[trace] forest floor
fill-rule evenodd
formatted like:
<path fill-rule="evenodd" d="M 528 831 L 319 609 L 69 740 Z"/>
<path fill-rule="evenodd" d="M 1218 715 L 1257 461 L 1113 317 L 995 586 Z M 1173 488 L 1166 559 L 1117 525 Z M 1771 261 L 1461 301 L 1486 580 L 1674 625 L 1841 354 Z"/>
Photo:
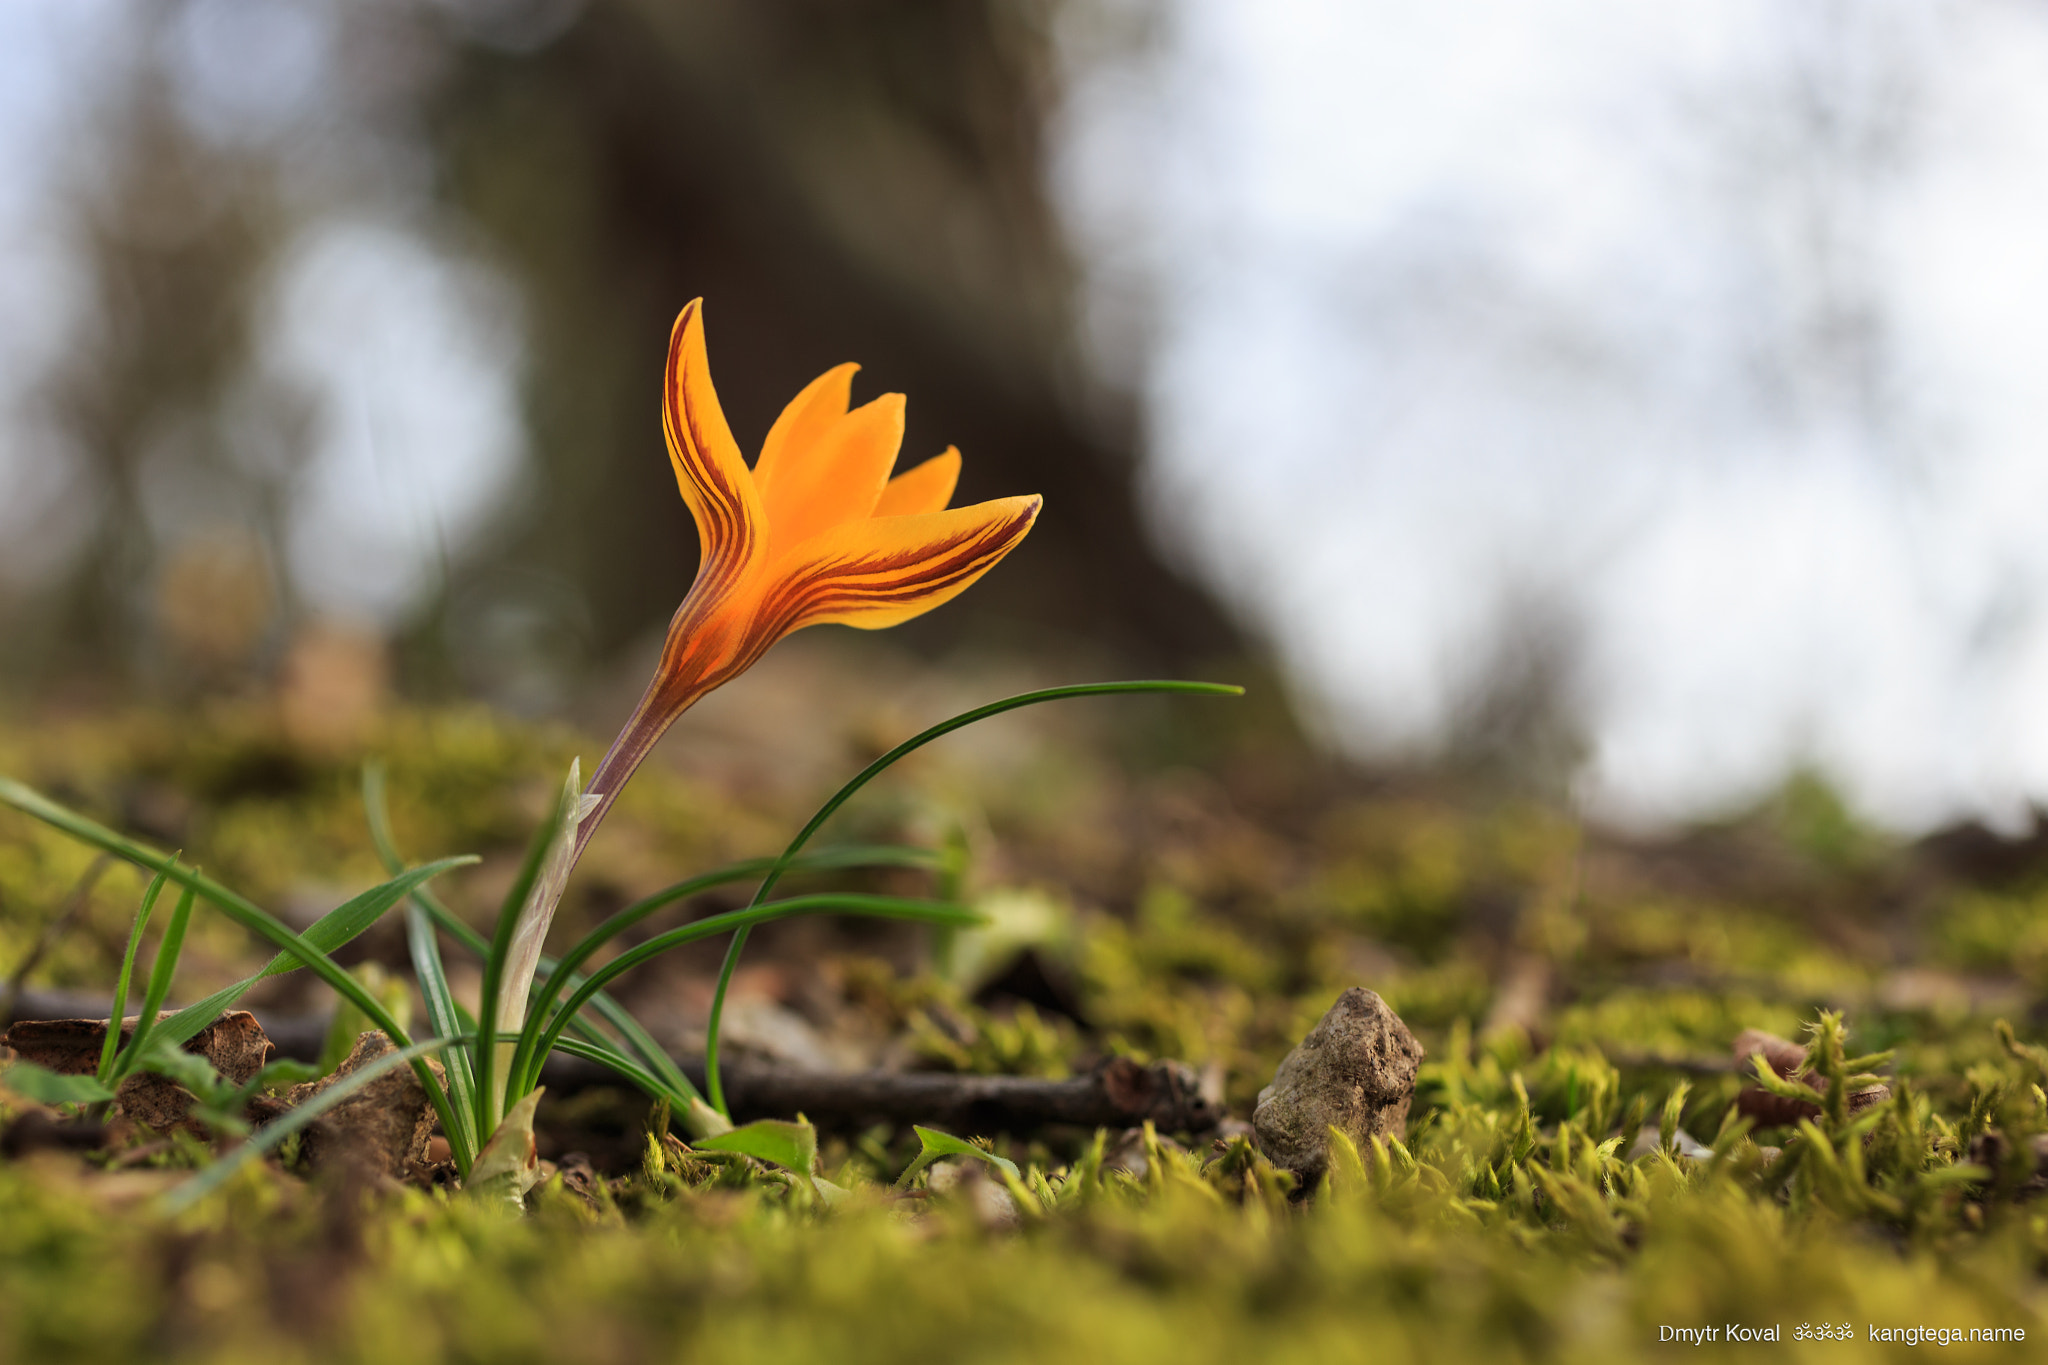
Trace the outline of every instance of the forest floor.
<path fill-rule="evenodd" d="M 1006 717 L 938 743 L 868 789 L 826 836 L 954 850 L 953 891 L 989 920 L 942 943 L 924 929 L 811 920 L 759 932 L 737 979 L 726 1028 L 737 1058 L 797 1068 L 1078 1076 L 1112 1055 L 1189 1062 L 1241 1122 L 1220 1132 L 970 1132 L 1019 1165 L 1014 1183 L 979 1161 L 945 1162 L 896 1187 L 919 1142 L 891 1125 L 824 1133 L 820 1173 L 850 1193 L 835 1203 L 764 1165 L 709 1162 L 649 1132 L 649 1106 L 631 1090 L 598 1085 L 543 1101 L 537 1135 L 550 1175 L 516 1216 L 431 1186 L 351 1181 L 259 1162 L 189 1213 L 164 1215 L 153 1200 L 210 1155 L 196 1140 L 81 1149 L 15 1136 L 0 1159 L 0 1359 L 221 1361 L 1058 1360 L 1625 1360 L 1695 1349 L 1832 1361 L 1903 1358 L 1951 1337 L 1966 1358 L 2021 1358 L 2048 1333 L 2048 1157 L 2048 835 L 2009 840 L 1969 828 L 1906 844 L 1859 827 L 1820 784 L 1800 779 L 1748 814 L 1655 839 L 1589 827 L 1563 805 L 1500 782 L 1423 773 L 1365 777 L 1309 756 L 1252 701 L 1125 697 Z M 483 925 L 573 754 L 597 756 L 591 737 L 470 709 L 387 709 L 346 733 L 307 731 L 258 698 L 0 723 L 0 771 L 167 850 L 300 925 L 382 876 L 358 800 L 364 759 L 385 761 L 397 839 L 409 859 L 478 852 L 481 866 L 444 878 L 446 899 Z M 839 778 L 932 718 L 1013 688 L 1001 677 L 894 676 L 861 691 L 816 680 L 823 655 L 799 652 L 684 721 L 593 843 L 561 913 L 568 930 L 715 862 L 775 851 Z M 1339 1152 L 1315 1190 L 1264 1160 L 1241 1127 L 1281 1058 L 1349 986 L 1378 991 L 1425 1050 L 1402 1142 Z M 143 879 L 9 810 L 0 819 L 0 990 L 107 999 Z M 1759 1126 L 1741 1119 L 1735 1038 L 1748 1028 L 1816 1044 L 1816 1065 L 1883 1052 L 1881 1101 Z M 678 1055 L 700 1051 L 719 945 L 676 952 L 621 979 L 618 997 Z M 262 957 L 243 929 L 198 914 L 175 999 L 197 999 Z M 332 1002 L 302 971 L 270 980 L 248 1002 L 265 1020 L 314 1017 Z M 359 972 L 404 977 L 404 933 L 376 927 L 342 957 Z M 930 895 L 933 875 L 897 869 L 840 885 Z M 0 1088 L 0 1121 L 15 1135 L 35 1105 Z M 736 905 L 714 893 L 646 929 Z"/>

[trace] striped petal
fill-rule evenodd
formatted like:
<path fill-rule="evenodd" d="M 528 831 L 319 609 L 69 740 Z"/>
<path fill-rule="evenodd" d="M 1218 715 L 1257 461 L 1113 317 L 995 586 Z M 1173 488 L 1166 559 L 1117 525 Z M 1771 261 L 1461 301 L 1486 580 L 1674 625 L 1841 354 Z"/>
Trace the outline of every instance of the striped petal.
<path fill-rule="evenodd" d="M 961 456 L 956 447 L 949 447 L 945 452 L 890 480 L 872 512 L 876 518 L 922 514 L 946 509 L 955 490 L 961 466 Z"/>
<path fill-rule="evenodd" d="M 776 448 L 772 462 L 766 449 L 753 475 L 771 535 L 771 553 L 774 557 L 834 527 L 868 518 L 883 492 L 901 445 L 904 426 L 904 398 L 890 393 L 818 426 L 809 440 L 788 439 Z"/>
<path fill-rule="evenodd" d="M 951 599 L 974 583 L 1025 537 L 1041 507 L 1041 498 L 1031 495 L 1001 499 L 949 511 L 879 518 L 835 527 L 782 556 L 771 570 L 753 628 L 757 640 L 764 631 L 772 639 L 812 624 L 833 623 L 878 630 L 911 619 Z"/>
<path fill-rule="evenodd" d="M 697 299 L 684 308 L 672 330 L 663 395 L 663 420 L 668 449 L 680 491 L 696 523 L 702 545 L 702 559 L 692 596 L 720 597 L 757 567 L 767 554 L 767 524 L 752 479 L 725 419 L 710 378 L 702 319 L 702 301 Z"/>

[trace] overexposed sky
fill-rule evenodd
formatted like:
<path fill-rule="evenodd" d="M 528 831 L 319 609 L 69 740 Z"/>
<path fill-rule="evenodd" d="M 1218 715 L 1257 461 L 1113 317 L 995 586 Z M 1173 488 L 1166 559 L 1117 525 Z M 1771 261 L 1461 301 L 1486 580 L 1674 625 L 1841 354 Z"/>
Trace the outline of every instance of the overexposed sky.
<path fill-rule="evenodd" d="M 278 191 L 294 229 L 261 280 L 253 350 L 263 361 L 203 428 L 246 469 L 290 469 L 279 553 L 303 604 L 315 612 L 393 628 L 431 594 L 444 562 L 516 488 L 523 453 L 519 385 L 524 345 L 515 297 L 502 281 L 442 240 L 416 159 L 365 123 L 334 76 L 340 10 L 333 4 L 194 0 L 163 10 L 162 56 L 176 102 L 200 137 L 223 147 L 269 151 L 281 169 Z M 75 456 L 38 404 L 37 389 L 67 348 L 100 326 L 78 235 L 79 205 L 105 152 L 104 127 L 148 40 L 142 0 L 7 0 L 0 13 L 0 343 L 0 584 L 34 582 L 81 552 L 93 515 Z M 232 532 L 241 509 L 180 473 L 174 487 L 144 469 L 150 528 L 167 552 L 186 539 Z M 307 412 L 299 449 L 275 449 L 281 434 L 261 416 L 281 396 Z"/>
<path fill-rule="evenodd" d="M 1363 753 L 1427 751 L 1509 637 L 1532 621 L 1562 627 L 1577 662 L 1574 690 L 1593 748 L 1583 787 L 1597 809 L 1650 821 L 1710 812 L 1758 795 L 1797 762 L 1821 766 L 1872 816 L 1910 828 L 1969 811 L 2009 823 L 2048 790 L 2048 11 L 2017 4 L 1571 0 L 1422 7 L 1364 0 L 1198 0 L 1151 8 L 1150 45 L 1119 40 L 1134 7 L 1106 0 L 1068 28 L 1079 85 L 1064 122 L 1059 184 L 1091 269 L 1094 336 L 1147 395 L 1151 500 L 1185 559 L 1274 641 L 1326 732 Z"/>

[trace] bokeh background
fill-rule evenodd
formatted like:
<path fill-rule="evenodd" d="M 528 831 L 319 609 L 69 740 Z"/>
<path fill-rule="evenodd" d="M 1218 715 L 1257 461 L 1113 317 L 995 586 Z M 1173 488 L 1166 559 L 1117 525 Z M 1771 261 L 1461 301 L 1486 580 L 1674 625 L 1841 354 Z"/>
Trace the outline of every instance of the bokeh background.
<path fill-rule="evenodd" d="M 696 555 L 661 449 L 655 398 L 666 328 L 682 302 L 705 296 L 714 374 L 744 447 L 816 372 L 859 360 L 858 396 L 909 394 L 907 461 L 960 444 L 969 498 L 1038 490 L 1049 508 L 1029 543 L 972 595 L 880 643 L 822 631 L 796 657 L 821 678 L 835 649 L 1023 661 L 1036 676 L 1177 670 L 1251 679 L 1288 701 L 1301 741 L 1370 766 L 1438 767 L 1534 787 L 1606 820 L 1655 826 L 1727 812 L 1816 773 L 1866 818 L 1909 832 L 1968 818 L 2027 833 L 2048 767 L 2048 10 L 2016 0 L 1414 6 L 1335 0 L 9 0 L 0 31 L 0 703 L 22 717 L 141 698 L 172 706 L 275 693 L 310 734 L 399 697 L 467 697 L 608 732 L 628 706 Z"/>

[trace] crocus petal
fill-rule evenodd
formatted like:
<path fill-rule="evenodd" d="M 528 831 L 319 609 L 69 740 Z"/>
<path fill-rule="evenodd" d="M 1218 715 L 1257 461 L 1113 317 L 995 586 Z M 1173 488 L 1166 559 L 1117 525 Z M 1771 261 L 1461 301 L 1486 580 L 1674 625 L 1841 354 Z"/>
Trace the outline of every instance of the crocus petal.
<path fill-rule="evenodd" d="M 880 629 L 913 618 L 963 592 L 1023 539 L 1041 507 L 1041 498 L 1031 495 L 1000 499 L 950 511 L 872 519 L 836 527 L 779 558 L 770 570 L 751 635 L 768 641 L 809 625 L 834 622 L 864 629 Z"/>
<path fill-rule="evenodd" d="M 767 554 L 767 526 L 752 479 L 726 421 L 711 382 L 703 332 L 701 299 L 684 308 L 672 331 L 664 389 L 663 416 L 668 448 L 680 491 L 696 523 L 702 546 L 702 561 L 692 595 L 720 595 L 756 567 Z"/>
<path fill-rule="evenodd" d="M 924 514 L 944 510 L 950 501 L 956 486 L 961 466 L 961 457 L 957 448 L 949 447 L 945 452 L 891 479 L 874 507 L 873 516 L 878 518 Z"/>
<path fill-rule="evenodd" d="M 964 591 L 1023 539 L 1041 506 L 1037 496 L 1013 497 L 946 512 L 961 462 L 953 449 L 894 480 L 888 479 L 903 437 L 903 399 L 893 394 L 852 412 L 846 410 L 854 366 L 840 366 L 813 381 L 780 415 L 754 469 L 745 467 L 711 386 L 698 299 L 683 310 L 673 330 L 664 396 L 664 425 L 679 486 L 699 529 L 705 553 L 696 580 L 674 615 L 655 676 L 593 776 L 568 860 L 572 865 L 625 783 L 667 727 L 694 702 L 750 666 L 783 634 L 826 621 L 875 630 L 910 619 Z"/>
<path fill-rule="evenodd" d="M 838 525 L 868 518 L 883 492 L 902 442 L 905 403 L 901 394 L 887 394 L 838 418 L 807 442 L 790 441 L 781 446 L 773 463 L 765 455 L 753 474 L 771 535 L 771 559 Z"/>
<path fill-rule="evenodd" d="M 801 450 L 818 442 L 849 409 L 852 378 L 861 367 L 849 362 L 835 367 L 816 378 L 786 405 L 771 428 L 753 470 L 757 488 L 768 487 L 778 480 L 781 466 L 792 450 Z"/>

